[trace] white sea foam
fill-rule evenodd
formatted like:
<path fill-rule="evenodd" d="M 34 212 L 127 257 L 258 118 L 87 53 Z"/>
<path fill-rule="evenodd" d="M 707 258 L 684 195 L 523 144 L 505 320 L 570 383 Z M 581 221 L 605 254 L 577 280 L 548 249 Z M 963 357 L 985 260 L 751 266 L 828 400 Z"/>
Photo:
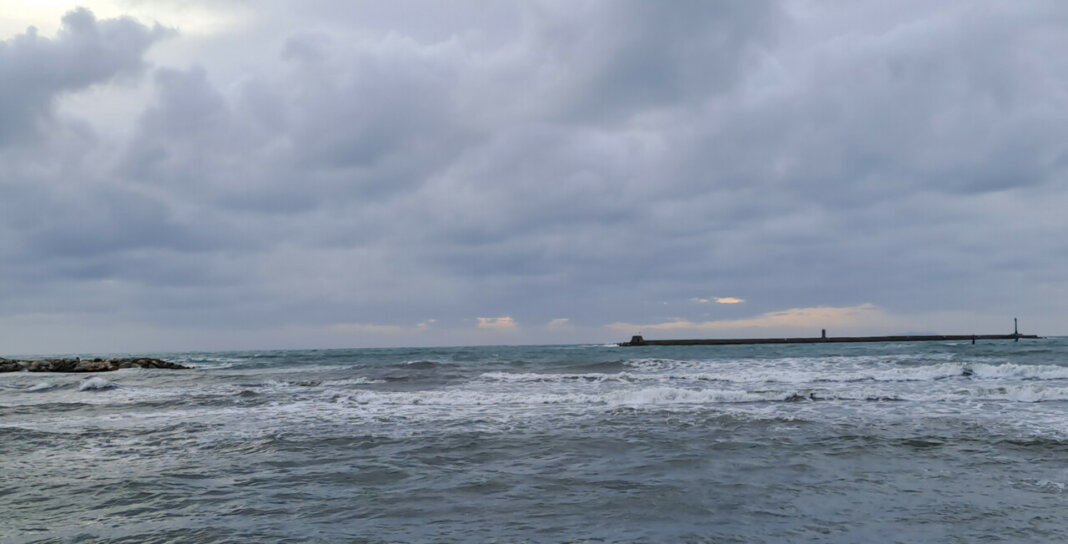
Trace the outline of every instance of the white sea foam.
<path fill-rule="evenodd" d="M 558 421 L 563 417 L 602 417 L 618 409 L 676 413 L 705 411 L 804 420 L 878 421 L 913 417 L 917 414 L 995 419 L 1011 412 L 1044 429 L 1065 427 L 1063 422 L 1047 414 L 1063 412 L 1058 402 L 1068 400 L 1068 368 L 1063 366 L 1015 364 L 993 359 L 935 357 L 925 353 L 922 360 L 900 356 L 748 358 L 731 360 L 637 359 L 625 363 L 621 372 L 597 372 L 547 365 L 534 372 L 483 372 L 474 379 L 409 389 L 407 383 L 390 388 L 387 381 L 360 376 L 367 366 L 314 365 L 228 371 L 209 379 L 170 375 L 162 382 L 126 376 L 122 387 L 106 395 L 80 395 L 74 402 L 106 406 L 150 402 L 148 409 L 114 419 L 98 415 L 90 419 L 40 417 L 40 421 L 59 426 L 78 425 L 136 426 L 186 420 L 232 428 L 239 419 L 242 426 L 272 428 L 282 423 L 296 425 L 327 425 L 464 424 L 469 421 L 490 421 L 521 425 Z M 83 381 L 78 391 L 93 391 L 116 386 L 100 378 Z M 31 402 L 34 396 L 13 395 L 1 402 Z M 361 387 L 370 384 L 384 384 L 388 387 Z M 256 393 L 235 398 L 241 392 Z M 527 364 L 514 369 L 530 370 Z"/>
<path fill-rule="evenodd" d="M 557 392 L 547 391 L 482 391 L 478 390 L 460 391 L 391 392 L 363 391 L 347 396 L 348 401 L 365 406 L 447 406 L 452 408 L 463 407 L 491 406 L 497 408 L 557 405 L 589 406 L 696 405 L 772 401 L 781 401 L 798 393 L 794 391 L 749 391 L 738 389 L 696 389 L 660 386 L 582 392 L 578 391 Z"/>
<path fill-rule="evenodd" d="M 685 389 L 665 387 L 654 387 L 634 390 L 612 392 L 604 396 L 604 401 L 611 405 L 619 406 L 682 405 L 705 405 L 713 403 L 731 403 L 752 402 L 772 400 L 781 400 L 782 394 L 778 392 L 751 392 L 740 390 L 702 389 Z"/>
<path fill-rule="evenodd" d="M 592 373 L 570 374 L 534 373 L 488 372 L 479 375 L 479 379 L 488 382 L 527 383 L 563 383 L 580 381 L 587 382 L 633 382 L 639 378 L 632 373 Z"/>
<path fill-rule="evenodd" d="M 82 382 L 79 386 L 79 391 L 98 391 L 116 388 L 118 386 L 100 377 L 92 377 Z"/>
<path fill-rule="evenodd" d="M 1068 387 L 1047 387 L 1040 385 L 1006 385 L 994 387 L 979 387 L 964 390 L 963 395 L 977 398 L 1027 403 L 1031 403 L 1068 400 Z"/>
<path fill-rule="evenodd" d="M 1022 365 L 1010 363 L 1000 364 L 992 364 L 978 363 L 970 366 L 974 375 L 981 378 L 1012 378 L 1046 380 L 1055 380 L 1068 379 L 1068 367 L 1055 365 Z"/>
<path fill-rule="evenodd" d="M 354 386 L 386 383 L 385 380 L 375 379 L 360 376 L 355 378 L 336 380 L 329 380 L 322 382 L 322 386 L 327 387 L 339 387 Z"/>
<path fill-rule="evenodd" d="M 50 390 L 56 387 L 55 385 L 48 382 L 41 382 L 26 388 L 25 391 L 30 392 L 41 392 Z"/>
<path fill-rule="evenodd" d="M 1040 480 L 1034 482 L 1029 486 L 1040 492 L 1054 494 L 1064 494 L 1068 488 L 1068 483 L 1049 480 Z"/>
<path fill-rule="evenodd" d="M 1008 363 L 951 361 L 925 357 L 931 364 L 919 364 L 896 357 L 858 357 L 854 358 L 784 358 L 769 362 L 761 360 L 709 361 L 654 359 L 639 359 L 626 362 L 637 375 L 666 376 L 679 380 L 718 381 L 744 383 L 788 383 L 877 381 L 888 382 L 930 381 L 962 377 L 977 379 L 994 379 L 1011 378 L 1045 380 L 1068 379 L 1068 367 L 1056 365 L 1027 365 Z"/>

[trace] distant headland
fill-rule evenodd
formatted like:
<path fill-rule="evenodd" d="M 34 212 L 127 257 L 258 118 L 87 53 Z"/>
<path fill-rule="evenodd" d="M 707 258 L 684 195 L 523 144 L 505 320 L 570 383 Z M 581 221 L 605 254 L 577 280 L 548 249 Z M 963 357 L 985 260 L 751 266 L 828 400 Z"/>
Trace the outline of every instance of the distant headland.
<path fill-rule="evenodd" d="M 128 368 L 185 369 L 192 369 L 190 367 L 154 358 L 137 357 L 115 358 L 101 358 L 85 359 L 77 358 L 54 358 L 30 360 L 20 360 L 0 358 L 0 372 L 15 372 L 19 371 L 40 372 L 61 372 L 68 373 L 101 372 L 111 371 Z"/>

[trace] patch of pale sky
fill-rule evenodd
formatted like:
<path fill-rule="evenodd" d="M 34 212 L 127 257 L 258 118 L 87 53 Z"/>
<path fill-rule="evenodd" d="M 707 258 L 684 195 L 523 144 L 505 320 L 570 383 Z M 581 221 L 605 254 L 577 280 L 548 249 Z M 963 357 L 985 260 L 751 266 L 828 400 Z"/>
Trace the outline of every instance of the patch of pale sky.
<path fill-rule="evenodd" d="M 812 328 L 815 323 L 827 328 L 869 328 L 875 326 L 896 326 L 896 320 L 872 304 L 863 304 L 851 307 L 827 307 L 797 308 L 766 313 L 756 317 L 696 322 L 680 319 L 659 323 L 650 323 L 641 325 L 622 323 L 610 324 L 609 328 L 619 331 L 641 330 L 672 331 L 716 331 L 761 328 L 790 329 Z"/>
<path fill-rule="evenodd" d="M 708 298 L 698 297 L 694 297 L 690 299 L 693 303 L 702 304 L 714 303 L 721 304 L 739 304 L 745 302 L 745 300 L 737 297 L 714 297 Z"/>
<path fill-rule="evenodd" d="M 181 34 L 182 39 L 163 40 L 148 51 L 145 58 L 152 65 L 185 65 L 195 60 L 190 55 L 189 41 L 234 31 L 251 18 L 247 7 L 240 3 L 224 2 L 201 4 L 194 2 L 159 0 L 122 0 L 81 2 L 66 0 L 35 0 L 31 2 L 0 0 L 0 40 L 26 32 L 29 27 L 35 28 L 40 36 L 51 38 L 61 28 L 63 15 L 78 7 L 86 7 L 99 19 L 129 17 L 148 25 L 157 23 Z M 97 85 L 77 93 L 70 93 L 58 96 L 57 111 L 62 115 L 74 115 L 92 124 L 95 129 L 116 140 L 128 137 L 139 113 L 151 97 L 152 87 L 144 78 L 128 78 L 113 85 Z"/>
<path fill-rule="evenodd" d="M 486 329 L 498 331 L 512 331 L 518 329 L 518 324 L 511 316 L 504 316 L 500 317 L 477 317 L 477 327 L 481 329 Z"/>
<path fill-rule="evenodd" d="M 99 19 L 123 17 L 130 17 L 146 24 L 158 23 L 166 27 L 174 28 L 186 35 L 209 35 L 233 30 L 248 18 L 248 12 L 240 3 L 226 2 L 203 4 L 192 2 L 157 0 L 123 0 L 101 1 L 42 0 L 24 1 L 0 0 L 0 40 L 23 32 L 30 26 L 35 27 L 41 35 L 51 36 L 60 28 L 62 17 L 68 12 L 78 7 L 84 7 L 92 11 Z"/>
<path fill-rule="evenodd" d="M 573 325 L 571 323 L 569 318 L 556 318 L 551 320 L 547 323 L 546 327 L 551 330 L 569 330 L 573 329 Z"/>
<path fill-rule="evenodd" d="M 698 335 L 730 332 L 741 336 L 818 335 L 821 329 L 826 329 L 829 335 L 840 336 L 874 334 L 919 334 L 928 333 L 961 334 L 978 333 L 975 331 L 1011 332 L 1012 322 L 1006 319 L 992 319 L 969 312 L 945 311 L 905 314 L 892 312 L 870 303 L 847 307 L 819 307 L 799 308 L 770 312 L 751 317 L 705 321 L 674 319 L 662 322 L 640 324 L 626 323 L 612 323 L 606 327 L 621 336 L 644 332 L 651 339 L 661 335 Z"/>

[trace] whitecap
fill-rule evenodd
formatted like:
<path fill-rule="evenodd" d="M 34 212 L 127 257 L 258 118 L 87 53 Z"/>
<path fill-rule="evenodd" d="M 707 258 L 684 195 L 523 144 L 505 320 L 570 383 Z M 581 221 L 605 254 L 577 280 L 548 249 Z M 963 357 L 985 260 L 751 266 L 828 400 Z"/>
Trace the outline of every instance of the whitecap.
<path fill-rule="evenodd" d="M 79 386 L 79 391 L 98 391 L 116 388 L 117 386 L 111 382 L 99 377 L 92 377 L 82 382 Z"/>
<path fill-rule="evenodd" d="M 1034 384 L 1020 385 L 1006 384 L 992 387 L 974 387 L 956 391 L 954 395 L 948 395 L 934 400 L 957 400 L 970 397 L 974 398 L 1025 403 L 1032 403 L 1068 400 L 1068 388 L 1058 387 L 1050 387 Z"/>
<path fill-rule="evenodd" d="M 40 392 L 49 390 L 55 387 L 53 384 L 46 382 L 40 382 L 25 389 L 25 391 L 30 392 Z"/>
<path fill-rule="evenodd" d="M 361 376 L 356 378 L 336 380 L 330 380 L 322 382 L 323 387 L 343 387 L 345 386 L 379 384 L 386 383 L 385 380 L 375 379 Z"/>
<path fill-rule="evenodd" d="M 1068 379 L 1068 367 L 1057 365 L 1027 365 L 1008 363 L 996 365 L 979 363 L 971 366 L 975 376 L 982 378 L 1013 378 L 1033 380 L 1053 380 Z"/>
<path fill-rule="evenodd" d="M 565 374 L 526 373 L 501 372 L 487 372 L 479 375 L 479 379 L 486 382 L 523 383 L 560 383 L 583 382 L 622 382 L 627 383 L 637 381 L 636 377 L 630 373 L 587 373 Z"/>
<path fill-rule="evenodd" d="M 773 400 L 778 400 L 779 393 L 767 392 L 753 392 L 738 390 L 721 390 L 709 389 L 697 390 L 666 387 L 653 387 L 634 390 L 613 392 L 605 395 L 605 400 L 611 405 L 637 406 L 644 405 L 706 405 L 710 403 L 740 403 Z"/>

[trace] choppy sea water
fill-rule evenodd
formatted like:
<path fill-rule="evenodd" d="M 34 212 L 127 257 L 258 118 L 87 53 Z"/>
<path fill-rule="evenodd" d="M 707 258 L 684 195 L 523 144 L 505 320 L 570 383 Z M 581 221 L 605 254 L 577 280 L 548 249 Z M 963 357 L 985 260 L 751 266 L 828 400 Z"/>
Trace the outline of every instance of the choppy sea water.
<path fill-rule="evenodd" d="M 0 542 L 742 542 L 1068 542 L 1068 338 L 1014 342 L 652 347 L 552 346 L 153 354 L 198 368 L 190 371 L 126 370 L 96 375 L 0 373 Z"/>

